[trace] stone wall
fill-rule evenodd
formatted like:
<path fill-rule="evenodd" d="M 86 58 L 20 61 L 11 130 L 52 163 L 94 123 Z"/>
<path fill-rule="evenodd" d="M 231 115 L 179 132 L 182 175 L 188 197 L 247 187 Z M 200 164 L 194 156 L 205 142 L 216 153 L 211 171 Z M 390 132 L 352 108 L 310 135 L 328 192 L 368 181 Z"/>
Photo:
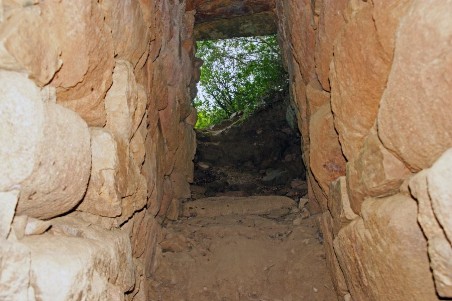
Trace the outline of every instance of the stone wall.
<path fill-rule="evenodd" d="M 189 185 L 192 179 L 195 144 L 193 128 L 197 115 L 190 103 L 195 90 L 196 76 L 193 37 L 194 11 L 186 11 L 185 1 L 146 0 L 128 1 L 104 0 L 81 0 L 37 1 L 3 0 L 0 4 L 0 214 L 0 300 L 146 300 L 150 287 L 148 279 L 156 265 L 154 260 L 162 222 L 166 218 L 177 219 L 179 201 L 190 196 Z"/>
<path fill-rule="evenodd" d="M 309 196 L 313 207 L 317 203 L 323 213 L 321 221 L 324 234 L 328 265 L 340 300 L 437 300 L 441 297 L 452 297 L 452 226 L 450 213 L 452 208 L 452 149 L 452 110 L 450 104 L 452 89 L 452 57 L 451 53 L 452 23 L 450 16 L 452 1 L 433 1 L 411 0 L 396 1 L 376 0 L 369 1 L 351 0 L 285 0 L 277 2 L 281 43 L 292 84 L 291 90 L 293 103 L 297 110 L 299 127 L 303 137 L 304 162 L 308 168 Z"/>

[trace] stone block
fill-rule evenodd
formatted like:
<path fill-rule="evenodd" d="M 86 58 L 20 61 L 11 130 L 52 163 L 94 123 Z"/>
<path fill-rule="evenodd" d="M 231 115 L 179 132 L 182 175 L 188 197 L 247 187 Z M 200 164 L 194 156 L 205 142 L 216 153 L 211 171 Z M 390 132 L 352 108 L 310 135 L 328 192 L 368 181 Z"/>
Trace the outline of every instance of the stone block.
<path fill-rule="evenodd" d="M 372 16 L 372 7 L 368 5 L 360 10 L 344 28 L 339 35 L 334 46 L 334 57 L 330 65 L 331 102 L 335 120 L 335 127 L 338 133 L 343 152 L 348 161 L 353 161 L 357 157 L 366 137 L 375 123 L 381 97 L 386 86 L 387 79 L 391 66 L 389 58 L 383 52 Z"/>
<path fill-rule="evenodd" d="M 119 161 L 116 142 L 114 138 L 108 130 L 101 128 L 90 128 L 91 140 L 92 162 L 91 174 L 86 194 L 82 202 L 76 210 L 83 211 L 102 216 L 109 217 L 115 217 L 121 215 L 122 211 L 121 204 L 121 196 L 118 190 L 118 183 Z"/>
<path fill-rule="evenodd" d="M 328 204 L 328 208 L 331 214 L 333 223 L 332 226 L 332 230 L 335 237 L 341 228 L 342 228 L 358 217 L 353 211 L 350 206 L 350 201 L 348 195 L 346 182 L 346 178 L 343 176 L 332 182 L 331 181 L 329 192 Z"/>
<path fill-rule="evenodd" d="M 0 299 L 6 301 L 28 301 L 34 297 L 32 288 L 29 287 L 30 283 L 30 250 L 23 244 L 19 242 L 13 242 L 2 239 L 0 239 Z"/>
<path fill-rule="evenodd" d="M 372 130 L 368 137 L 366 138 L 363 146 L 357 158 L 352 162 L 347 165 L 348 170 L 347 175 L 348 187 L 350 195 L 350 203 L 355 213 L 359 214 L 361 209 L 361 205 L 365 197 L 369 196 L 376 197 L 382 197 L 395 194 L 399 191 L 399 188 L 403 181 L 412 174 L 403 163 L 382 145 L 375 130 Z"/>
<path fill-rule="evenodd" d="M 452 151 L 448 150 L 431 168 L 420 172 L 410 179 L 409 187 L 411 192 L 418 202 L 418 220 L 428 241 L 428 251 L 430 260 L 430 264 L 438 293 L 441 297 L 452 297 L 452 246 L 449 234 L 451 233 L 452 228 L 450 222 L 451 202 L 450 173 L 452 166 Z"/>
<path fill-rule="evenodd" d="M 24 75 L 15 72 L 1 71 L 0 76 L 0 89 L 3 99 L 0 103 L 0 134 L 4 142 L 0 146 L 0 157 L 5 158 L 0 164 L 2 175 L 0 179 L 0 190 L 7 190 L 17 188 L 21 191 L 17 208 L 17 214 L 25 214 L 33 217 L 45 219 L 59 215 L 73 209 L 81 199 L 85 193 L 89 177 L 91 162 L 89 132 L 86 123 L 74 112 L 54 103 L 42 102 L 40 92 L 36 85 Z"/>
<path fill-rule="evenodd" d="M 333 226 L 333 219 L 329 212 L 323 212 L 321 219 L 321 229 L 323 234 L 326 259 L 326 263 L 331 276 L 332 282 L 337 294 L 342 297 L 349 293 L 345 279 L 342 271 L 339 265 L 333 246 L 334 233 Z"/>
<path fill-rule="evenodd" d="M 413 172 L 430 167 L 443 152 L 452 146 L 452 140 L 450 134 L 452 130 L 452 120 L 450 116 L 450 95 L 452 91 L 451 80 L 452 57 L 450 53 L 450 38 L 452 34 L 452 23 L 448 13 L 452 8 L 452 3 L 448 1 L 443 1 L 433 4 L 423 1 L 414 1 L 413 5 L 401 23 L 396 41 L 393 66 L 381 104 L 378 119 L 378 132 L 383 144 L 405 162 Z"/>
<path fill-rule="evenodd" d="M 416 300 L 423 301 L 438 300 L 430 270 L 426 240 L 417 222 L 417 209 L 416 202 L 409 197 L 399 194 L 390 197 L 379 199 L 367 199 L 362 205 L 362 217 L 353 221 L 347 226 L 341 229 L 334 241 L 334 248 L 353 300 L 367 300 L 371 301 L 384 300 L 393 301 L 406 300 Z"/>
<path fill-rule="evenodd" d="M 330 92 L 329 74 L 331 61 L 333 58 L 333 46 L 336 39 L 345 23 L 344 12 L 348 1 L 344 0 L 323 0 L 315 2 L 320 4 L 319 24 L 316 33 L 315 58 L 316 68 L 316 72 L 323 89 Z"/>
<path fill-rule="evenodd" d="M 337 134 L 334 128 L 333 117 L 329 103 L 327 103 L 314 114 L 310 120 L 310 146 L 312 150 L 310 153 L 310 162 L 309 166 L 312 172 L 325 194 L 328 195 L 329 187 L 329 183 L 341 176 L 345 175 L 345 159 L 342 153 Z"/>
<path fill-rule="evenodd" d="M 11 228 L 11 226 L 15 212 L 16 207 L 18 200 L 19 192 L 17 189 L 12 191 L 4 192 L 0 192 L 0 239 L 5 239 L 7 238 Z"/>

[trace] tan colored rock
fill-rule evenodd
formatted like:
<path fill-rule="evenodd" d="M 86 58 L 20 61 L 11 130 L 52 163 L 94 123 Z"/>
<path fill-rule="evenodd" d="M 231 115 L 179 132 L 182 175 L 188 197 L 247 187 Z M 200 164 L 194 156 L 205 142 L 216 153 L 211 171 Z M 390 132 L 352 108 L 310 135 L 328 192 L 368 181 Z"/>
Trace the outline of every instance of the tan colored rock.
<path fill-rule="evenodd" d="M 175 171 L 174 170 L 170 177 L 172 183 L 173 195 L 173 196 L 178 199 L 187 199 L 191 197 L 190 186 L 185 175 L 179 172 Z"/>
<path fill-rule="evenodd" d="M 196 151 L 196 139 L 194 130 L 192 125 L 185 123 L 181 122 L 179 125 L 179 140 L 181 145 L 176 152 L 175 156 L 176 156 L 173 173 L 178 172 L 185 176 L 185 181 L 189 183 L 193 182 L 194 172 L 194 165 L 193 161 Z"/>
<path fill-rule="evenodd" d="M 5 239 L 8 237 L 15 212 L 15 209 L 18 201 L 19 195 L 19 190 L 14 190 L 12 191 L 4 192 L 0 192 L 0 239 Z"/>
<path fill-rule="evenodd" d="M 432 270 L 438 294 L 443 297 L 452 297 L 452 276 L 451 272 L 452 268 L 452 245 L 447 235 L 451 228 L 448 224 L 450 217 L 450 209 L 446 207 L 450 205 L 450 177 L 451 157 L 452 151 L 448 150 L 433 166 L 431 169 L 425 170 L 419 173 L 410 180 L 409 186 L 413 196 L 417 199 L 419 208 L 418 215 L 418 220 L 428 240 L 428 250 L 430 261 L 430 266 Z"/>
<path fill-rule="evenodd" d="M 308 205 L 309 209 L 312 213 L 315 213 L 324 212 L 328 210 L 328 198 L 327 196 L 320 186 L 311 172 L 309 172 L 307 177 L 308 189 L 308 195 L 309 201 Z"/>
<path fill-rule="evenodd" d="M 452 146 L 451 132 L 452 128 L 452 120 L 450 116 L 450 95 L 452 91 L 451 80 L 452 57 L 450 53 L 450 38 L 452 34 L 452 23 L 448 13 L 452 7 L 452 3 L 448 1 L 443 1 L 433 4 L 416 0 L 400 26 L 394 56 L 394 62 L 379 112 L 378 123 L 379 135 L 384 145 L 399 157 L 414 171 L 430 167 L 433 163 L 444 151 Z"/>
<path fill-rule="evenodd" d="M 13 186 L 18 184 L 25 180 L 33 171 L 36 161 L 36 152 L 38 152 L 38 147 L 42 139 L 42 130 L 44 122 L 44 104 L 42 103 L 39 90 L 31 80 L 27 79 L 26 75 L 14 72 L 0 71 L 0 92 L 2 96 L 2 100 L 0 103 L 0 136 L 3 143 L 0 144 L 0 158 L 9 158 L 6 160 L 0 160 L 0 168 L 2 172 L 0 176 L 0 191 L 7 191 L 15 188 Z"/>
<path fill-rule="evenodd" d="M 418 220 L 428 240 L 428 250 L 430 261 L 430 265 L 435 281 L 437 291 L 440 296 L 445 297 L 450 296 L 451 280 L 450 270 L 452 269 L 450 259 L 452 255 L 452 249 L 449 242 L 446 237 L 443 229 L 436 219 L 432 206 L 430 196 L 428 195 L 427 182 L 426 176 L 428 172 L 422 171 L 413 178 L 410 182 L 410 187 L 414 196 L 418 201 L 419 207 Z"/>
<path fill-rule="evenodd" d="M 121 204 L 121 196 L 118 190 L 118 183 L 119 161 L 116 141 L 109 131 L 102 128 L 90 128 L 91 138 L 92 164 L 90 180 L 87 191 L 82 203 L 77 208 L 77 210 L 108 217 L 115 217 L 121 215 L 122 211 Z"/>
<path fill-rule="evenodd" d="M 306 87 L 306 91 L 307 107 L 306 109 L 309 116 L 313 116 L 321 107 L 330 102 L 330 94 L 322 89 L 322 87 L 318 81 L 310 81 Z"/>
<path fill-rule="evenodd" d="M 328 208 L 331 214 L 333 223 L 332 226 L 332 230 L 335 237 L 341 228 L 342 228 L 358 217 L 353 211 L 350 206 L 350 201 L 348 195 L 346 182 L 346 178 L 342 176 L 335 181 L 331 182 L 329 192 L 328 204 Z"/>
<path fill-rule="evenodd" d="M 173 199 L 174 195 L 174 191 L 172 186 L 172 182 L 169 176 L 165 176 L 163 181 L 160 207 L 157 215 L 162 217 L 166 216 L 167 211 Z"/>
<path fill-rule="evenodd" d="M 341 176 L 345 175 L 345 160 L 342 153 L 337 134 L 334 128 L 333 117 L 329 103 L 327 103 L 312 116 L 310 120 L 310 146 L 312 150 L 310 153 L 310 168 L 317 181 L 326 195 L 329 193 L 329 183 Z"/>
<path fill-rule="evenodd" d="M 124 293 L 134 287 L 134 266 L 132 260 L 130 242 L 127 235 L 119 230 L 111 231 L 105 231 L 96 226 L 71 218 L 60 218 L 55 220 L 52 229 L 54 235 L 36 236 L 30 236 L 23 239 L 23 243 L 31 250 L 31 285 L 34 289 L 37 299 L 43 300 L 77 300 L 81 295 L 88 300 L 122 300 Z M 60 277 L 62 269 L 65 277 Z"/>
<path fill-rule="evenodd" d="M 119 1 L 105 0 L 100 3 L 106 17 L 105 21 L 111 29 L 115 51 L 118 59 L 123 59 L 131 62 L 134 67 L 143 56 L 147 56 L 150 39 L 148 24 L 145 22 L 142 9 L 143 7 L 139 1 Z"/>
<path fill-rule="evenodd" d="M 362 218 L 355 220 L 340 231 L 334 242 L 334 248 L 353 300 L 398 300 L 417 300 L 421 301 L 438 300 L 431 275 L 428 260 L 426 241 L 416 220 L 417 210 L 416 202 L 407 196 L 395 195 L 387 198 L 366 200 L 363 204 L 362 211 Z"/>
<path fill-rule="evenodd" d="M 25 214 L 33 217 L 45 219 L 53 217 L 71 210 L 80 201 L 86 190 L 91 163 L 89 133 L 86 123 L 75 113 L 58 105 L 51 103 L 42 103 L 39 89 L 24 75 L 12 72 L 2 71 L 0 75 L 0 91 L 4 99 L 0 104 L 0 118 L 2 143 L 0 147 L 0 158 L 8 158 L 2 161 L 0 166 L 3 172 L 0 181 L 0 190 L 8 190 L 16 188 L 21 189 L 17 210 L 17 214 Z"/>
<path fill-rule="evenodd" d="M 170 220 L 175 221 L 179 218 L 180 213 L 181 201 L 180 199 L 173 198 L 168 209 L 166 213 L 166 218 Z"/>
<path fill-rule="evenodd" d="M 6 3 L 2 3 L 2 12 L 4 9 L 4 17 L 2 20 L 0 38 L 0 65 L 2 69 L 27 72 L 31 79 L 35 80 L 38 85 L 42 86 L 48 83 L 53 77 L 62 64 L 58 57 L 60 50 L 58 43 L 52 43 L 53 32 L 44 29 L 49 27 L 48 19 L 42 15 L 42 11 L 39 5 L 30 6 L 25 9 L 18 3 L 10 3 L 10 6 L 16 6 L 7 8 Z"/>
<path fill-rule="evenodd" d="M 103 126 L 106 120 L 104 104 L 104 98 L 112 82 L 112 72 L 114 65 L 114 57 L 112 37 L 109 30 L 104 21 L 104 15 L 98 2 L 91 0 L 74 1 L 64 0 L 58 3 L 52 2 L 44 2 L 40 5 L 43 11 L 60 46 L 61 53 L 59 58 L 63 64 L 52 80 L 51 85 L 57 87 L 57 102 L 79 113 L 90 126 Z M 68 32 L 74 33 L 68 36 Z"/>
<path fill-rule="evenodd" d="M 344 275 L 340 267 L 334 251 L 333 244 L 333 231 L 333 219 L 328 211 L 322 214 L 321 221 L 321 229 L 323 234 L 326 259 L 326 263 L 330 273 L 333 284 L 337 294 L 342 297 L 348 294 L 348 290 Z"/>
<path fill-rule="evenodd" d="M 324 90 L 330 91 L 330 84 L 329 80 L 330 64 L 333 57 L 333 46 L 337 37 L 345 23 L 344 11 L 348 1 L 344 0 L 323 0 L 315 2 L 320 4 L 320 13 L 318 30 L 316 32 L 315 62 L 317 75 Z"/>
<path fill-rule="evenodd" d="M 180 117 L 180 107 L 175 97 L 172 99 L 172 92 L 169 93 L 169 98 L 167 107 L 159 112 L 159 118 L 162 131 L 163 137 L 168 148 L 168 150 L 172 152 L 176 150 L 179 144 L 179 137 L 178 133 Z"/>
<path fill-rule="evenodd" d="M 13 242 L 2 239 L 0 239 L 0 299 L 6 301 L 23 301 L 34 300 L 33 288 L 29 288 L 30 282 L 30 250 L 24 244 L 17 242 Z"/>
<path fill-rule="evenodd" d="M 381 197 L 391 195 L 398 192 L 400 186 L 406 178 L 410 176 L 410 172 L 404 164 L 383 146 L 375 131 L 373 129 L 365 141 L 365 142 L 357 158 L 347 166 L 348 170 L 347 177 L 351 205 L 355 213 L 359 214 L 361 209 L 361 205 L 366 196 Z"/>
<path fill-rule="evenodd" d="M 359 11 L 353 19 L 344 27 L 336 41 L 334 48 L 334 57 L 330 66 L 331 102 L 335 120 L 335 127 L 338 133 L 343 152 L 348 161 L 353 161 L 357 156 L 364 143 L 365 138 L 369 133 L 376 120 L 380 99 L 386 86 L 387 77 L 391 66 L 389 58 L 384 54 L 372 17 L 372 7 L 368 5 Z"/>
<path fill-rule="evenodd" d="M 311 1 L 307 0 L 290 0 L 277 3 L 278 9 L 278 15 L 286 33 L 286 43 L 290 43 L 290 47 L 293 51 L 291 54 L 293 58 L 299 66 L 302 78 L 305 84 L 312 80 L 316 80 L 314 55 L 315 47 L 314 14 L 311 5 Z"/>
<path fill-rule="evenodd" d="M 107 112 L 107 119 L 106 128 L 110 130 L 118 139 L 129 142 L 133 134 L 132 122 L 133 122 L 135 113 L 137 110 L 139 100 L 138 99 L 138 90 L 137 85 L 133 71 L 133 67 L 130 62 L 122 60 L 117 60 L 114 70 L 113 77 L 113 84 L 106 95 L 105 102 L 105 108 Z M 145 114 L 143 109 L 143 111 L 141 115 Z"/>

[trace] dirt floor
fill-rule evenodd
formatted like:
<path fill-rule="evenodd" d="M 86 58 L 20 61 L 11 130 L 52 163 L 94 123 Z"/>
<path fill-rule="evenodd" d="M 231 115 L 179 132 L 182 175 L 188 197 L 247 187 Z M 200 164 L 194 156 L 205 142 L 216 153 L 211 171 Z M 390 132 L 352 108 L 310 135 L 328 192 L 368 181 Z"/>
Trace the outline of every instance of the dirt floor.
<path fill-rule="evenodd" d="M 233 301 L 261 300 L 276 301 L 324 301 L 337 300 L 326 266 L 322 235 L 319 230 L 319 216 L 310 214 L 318 211 L 315 204 L 311 204 L 306 197 L 307 189 L 304 166 L 301 161 L 299 135 L 287 127 L 284 103 L 280 102 L 270 109 L 260 111 L 243 123 L 237 125 L 232 122 L 226 123 L 222 128 L 198 133 L 198 149 L 195 162 L 195 179 L 191 188 L 192 199 L 182 205 L 179 220 L 166 223 L 160 252 L 156 257 L 157 269 L 153 276 L 153 291 L 150 300 L 179 301 Z"/>
<path fill-rule="evenodd" d="M 241 300 L 273 300 L 289 301 L 302 300 L 310 301 L 323 300 L 337 300 L 329 275 L 326 268 L 322 236 L 319 229 L 317 216 L 304 217 L 294 201 L 292 208 L 277 205 L 281 200 L 277 197 L 275 202 L 269 203 L 268 209 L 261 205 L 256 214 L 249 210 L 244 210 L 240 203 L 247 202 L 247 198 L 231 198 L 231 212 L 246 212 L 246 215 L 233 214 L 229 215 L 221 215 L 220 211 L 213 208 L 219 205 L 216 198 L 209 198 L 212 208 L 209 212 L 218 212 L 218 216 L 199 216 L 184 218 L 167 225 L 165 238 L 161 245 L 163 251 L 158 260 L 159 265 L 154 276 L 154 295 L 151 300 L 175 301 L 180 300 Z M 223 197 L 220 202 L 229 202 Z M 266 202 L 271 202 L 271 198 L 267 197 Z"/>

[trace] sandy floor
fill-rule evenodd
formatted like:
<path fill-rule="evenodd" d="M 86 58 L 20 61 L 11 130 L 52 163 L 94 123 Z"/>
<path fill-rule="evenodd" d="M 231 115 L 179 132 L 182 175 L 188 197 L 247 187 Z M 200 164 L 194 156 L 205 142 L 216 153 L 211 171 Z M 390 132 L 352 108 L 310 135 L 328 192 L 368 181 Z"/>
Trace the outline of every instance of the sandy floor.
<path fill-rule="evenodd" d="M 209 217 L 194 217 L 182 219 L 167 225 L 165 240 L 161 244 L 162 252 L 157 258 L 159 265 L 154 277 L 153 285 L 154 293 L 150 300 L 163 300 L 167 301 L 186 300 L 200 301 L 205 300 L 273 300 L 296 301 L 337 300 L 326 266 L 321 234 L 318 229 L 318 218 L 314 215 L 303 220 L 296 205 L 289 214 L 276 211 L 265 215 L 236 215 Z"/>

